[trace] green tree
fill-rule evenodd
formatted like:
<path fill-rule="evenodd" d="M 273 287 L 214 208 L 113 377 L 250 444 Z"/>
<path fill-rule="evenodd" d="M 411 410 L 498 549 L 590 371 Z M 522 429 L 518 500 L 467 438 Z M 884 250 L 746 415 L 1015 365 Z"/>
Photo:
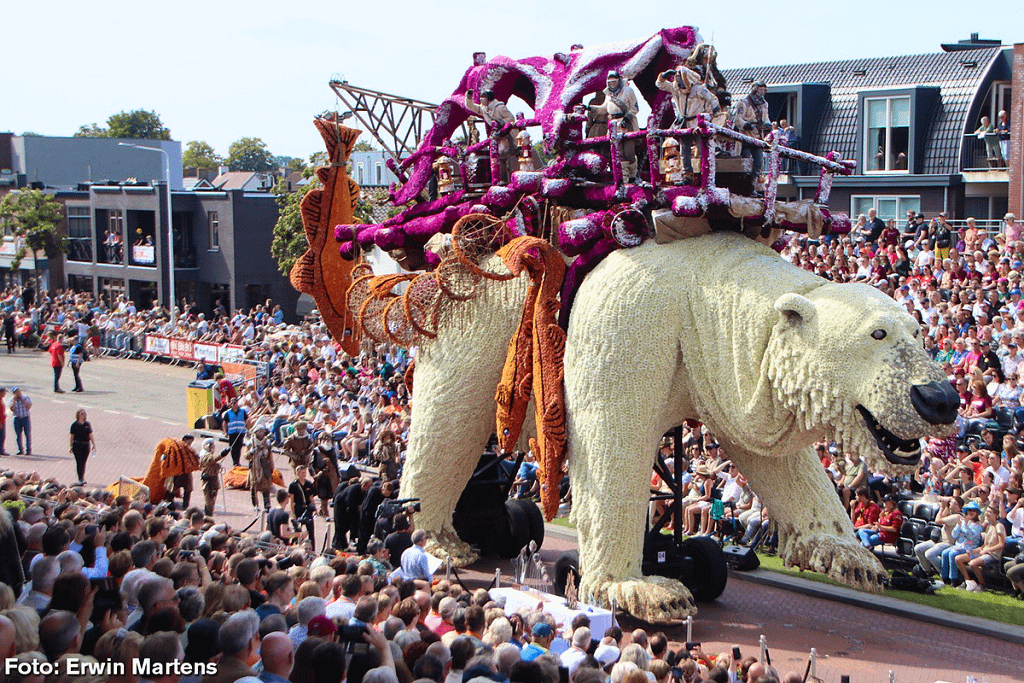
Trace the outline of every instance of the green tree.
<path fill-rule="evenodd" d="M 245 137 L 231 144 L 227 158 L 227 163 L 231 171 L 242 171 L 265 172 L 276 169 L 274 157 L 260 138 Z"/>
<path fill-rule="evenodd" d="M 80 126 L 74 137 L 86 137 L 91 138 L 108 137 L 108 130 L 99 126 L 95 123 Z"/>
<path fill-rule="evenodd" d="M 127 112 L 122 111 L 109 117 L 107 121 L 108 130 L 107 137 L 121 138 L 171 140 L 170 130 L 163 125 L 158 114 L 154 111 L 138 110 Z"/>
<path fill-rule="evenodd" d="M 74 137 L 109 137 L 118 138 L 172 140 L 170 130 L 163 125 L 158 114 L 154 111 L 139 110 L 123 111 L 112 115 L 107 119 L 105 128 L 93 123 L 80 126 Z"/>
<path fill-rule="evenodd" d="M 63 206 L 52 197 L 39 190 L 21 190 L 5 195 L 0 202 L 0 223 L 4 224 L 4 229 L 20 239 L 19 247 L 11 263 L 10 270 L 17 270 L 22 260 L 29 250 L 35 252 L 42 251 L 49 260 L 67 252 L 66 238 L 59 233 L 58 226 L 63 214 Z"/>
<path fill-rule="evenodd" d="M 307 166 L 302 171 L 304 178 L 312 177 L 315 173 L 316 169 L 329 163 L 329 159 L 325 151 L 319 151 L 310 155 Z"/>
<path fill-rule="evenodd" d="M 364 140 L 363 141 L 359 141 L 353 146 L 353 151 L 362 151 L 360 152 L 376 151 L 377 149 L 370 143 Z"/>
<path fill-rule="evenodd" d="M 182 156 L 182 163 L 185 168 L 195 168 L 201 171 L 215 171 L 224 160 L 215 151 L 213 147 L 204 141 L 189 141 L 187 145 L 186 149 Z"/>
<path fill-rule="evenodd" d="M 285 275 L 289 274 L 294 264 L 309 247 L 302 223 L 300 207 L 305 192 L 288 192 L 283 181 L 279 180 L 273 191 L 279 208 L 279 217 L 274 227 L 271 248 L 272 256 L 277 260 L 280 271 Z M 314 178 L 309 185 L 307 191 L 320 187 L 320 181 Z"/>
<path fill-rule="evenodd" d="M 286 165 L 285 165 L 289 172 L 297 172 L 304 173 L 307 166 L 305 160 L 298 158 L 290 158 Z"/>

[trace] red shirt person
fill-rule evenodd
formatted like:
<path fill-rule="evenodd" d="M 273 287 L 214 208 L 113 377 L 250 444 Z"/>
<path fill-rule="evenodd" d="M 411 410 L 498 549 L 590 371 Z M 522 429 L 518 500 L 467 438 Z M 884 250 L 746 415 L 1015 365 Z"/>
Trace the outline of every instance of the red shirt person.
<path fill-rule="evenodd" d="M 60 387 L 59 382 L 65 362 L 65 351 L 58 337 L 55 335 L 49 346 L 49 350 L 54 377 L 54 393 L 65 393 Z"/>
<path fill-rule="evenodd" d="M 851 517 L 855 529 L 866 528 L 870 528 L 877 524 L 881 509 L 874 501 L 869 498 L 870 493 L 868 487 L 861 487 L 856 492 L 857 498 L 852 510 Z"/>

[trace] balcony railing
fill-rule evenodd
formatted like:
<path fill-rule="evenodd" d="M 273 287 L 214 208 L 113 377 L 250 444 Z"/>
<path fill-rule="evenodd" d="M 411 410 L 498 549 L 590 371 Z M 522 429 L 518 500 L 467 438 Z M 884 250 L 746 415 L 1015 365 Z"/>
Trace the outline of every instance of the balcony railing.
<path fill-rule="evenodd" d="M 1007 167 L 1005 157 L 996 138 L 988 138 L 980 139 L 974 134 L 966 134 L 963 148 L 962 171 L 1006 171 Z"/>
<path fill-rule="evenodd" d="M 68 250 L 67 259 L 73 261 L 77 261 L 92 262 L 92 237 L 71 237 L 68 241 Z"/>

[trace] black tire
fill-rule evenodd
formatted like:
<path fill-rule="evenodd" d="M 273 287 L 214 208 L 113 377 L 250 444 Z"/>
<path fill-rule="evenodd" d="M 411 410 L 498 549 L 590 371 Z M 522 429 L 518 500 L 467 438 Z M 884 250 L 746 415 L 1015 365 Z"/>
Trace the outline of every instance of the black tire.
<path fill-rule="evenodd" d="M 499 556 L 506 559 L 516 557 L 530 541 L 530 523 L 528 514 L 524 507 L 519 505 L 520 501 L 514 500 L 508 500 L 505 504 L 506 516 L 508 524 L 508 536 L 503 535 L 496 540 L 495 549 Z"/>
<path fill-rule="evenodd" d="M 724 591 L 728 578 L 728 569 L 723 551 L 715 540 L 707 536 L 695 536 L 684 540 L 681 548 L 684 555 L 693 559 L 690 564 L 691 570 L 688 574 L 680 577 L 680 581 L 689 589 L 695 601 L 706 602 L 716 600 Z"/>
<path fill-rule="evenodd" d="M 545 523 L 543 513 L 537 504 L 531 500 L 520 500 L 517 501 L 525 513 L 528 519 L 529 533 L 529 540 L 536 543 L 538 551 L 543 545 L 545 534 Z"/>
<path fill-rule="evenodd" d="M 556 562 L 554 569 L 555 573 L 554 580 L 554 586 L 556 594 L 564 597 L 565 593 L 565 589 L 570 575 L 574 577 L 574 585 L 579 588 L 581 575 L 579 567 L 579 555 L 577 550 L 571 550 L 562 555 Z"/>

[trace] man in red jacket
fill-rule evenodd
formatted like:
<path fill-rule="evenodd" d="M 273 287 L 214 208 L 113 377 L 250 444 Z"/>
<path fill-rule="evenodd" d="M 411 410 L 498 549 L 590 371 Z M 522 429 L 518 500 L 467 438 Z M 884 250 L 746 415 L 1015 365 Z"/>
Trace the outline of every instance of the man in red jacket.
<path fill-rule="evenodd" d="M 54 375 L 54 393 L 66 393 L 59 387 L 59 382 L 65 362 L 65 351 L 58 337 L 55 334 L 49 346 L 49 351 L 51 358 L 51 365 Z"/>

